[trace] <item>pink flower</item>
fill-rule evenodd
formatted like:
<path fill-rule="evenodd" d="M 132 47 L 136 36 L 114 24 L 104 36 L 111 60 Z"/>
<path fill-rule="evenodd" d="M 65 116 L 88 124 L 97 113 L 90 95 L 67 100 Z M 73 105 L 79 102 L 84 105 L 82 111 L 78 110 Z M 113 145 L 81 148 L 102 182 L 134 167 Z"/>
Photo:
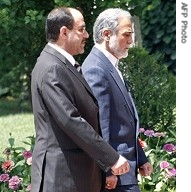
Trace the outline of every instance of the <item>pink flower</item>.
<path fill-rule="evenodd" d="M 152 130 L 147 130 L 144 132 L 144 136 L 145 135 L 149 137 L 153 137 L 154 135 L 154 131 Z"/>
<path fill-rule="evenodd" d="M 154 135 L 154 137 L 164 137 L 165 135 L 165 133 L 163 132 L 155 132 Z"/>
<path fill-rule="evenodd" d="M 169 167 L 169 163 L 166 161 L 162 161 L 161 163 L 160 161 L 160 166 L 161 170 L 164 169 L 168 168 Z"/>
<path fill-rule="evenodd" d="M 140 128 L 139 131 L 140 133 L 144 133 L 145 131 L 145 129 L 144 128 Z"/>
<path fill-rule="evenodd" d="M 5 161 L 2 165 L 2 169 L 3 169 L 5 173 L 10 172 L 14 167 L 15 163 L 11 160 L 9 160 Z"/>
<path fill-rule="evenodd" d="M 174 145 L 172 144 L 166 144 L 163 146 L 163 150 L 164 150 L 168 152 L 175 152 L 176 149 Z"/>
<path fill-rule="evenodd" d="M 176 175 L 176 169 L 174 168 L 169 168 L 166 170 L 167 174 L 166 176 L 169 178 L 175 177 Z"/>
<path fill-rule="evenodd" d="M 7 174 L 1 174 L 0 177 L 0 182 L 5 182 L 9 180 L 9 175 Z"/>
<path fill-rule="evenodd" d="M 24 154 L 22 154 L 25 159 L 27 159 L 31 157 L 32 156 L 32 152 L 31 151 L 27 151 L 27 150 L 22 153 Z"/>
<path fill-rule="evenodd" d="M 21 179 L 17 176 L 13 176 L 9 181 L 9 188 L 13 190 L 18 190 L 21 184 Z"/>
<path fill-rule="evenodd" d="M 29 166 L 30 165 L 32 164 L 32 156 L 28 158 L 26 162 Z"/>
<path fill-rule="evenodd" d="M 27 192 L 31 191 L 31 184 L 29 184 L 26 189 Z"/>

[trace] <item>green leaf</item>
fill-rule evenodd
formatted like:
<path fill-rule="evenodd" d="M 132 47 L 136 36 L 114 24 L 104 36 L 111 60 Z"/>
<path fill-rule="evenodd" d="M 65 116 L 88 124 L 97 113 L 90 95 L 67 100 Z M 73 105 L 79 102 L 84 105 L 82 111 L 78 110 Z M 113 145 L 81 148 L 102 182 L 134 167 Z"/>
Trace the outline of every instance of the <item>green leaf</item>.
<path fill-rule="evenodd" d="M 24 159 L 19 161 L 18 161 L 15 166 L 15 167 L 22 166 L 26 163 L 26 160 Z"/>
<path fill-rule="evenodd" d="M 156 35 L 157 38 L 161 38 L 164 34 L 164 31 L 160 30 L 162 31 L 158 31 Z"/>
<path fill-rule="evenodd" d="M 1 0 L 2 2 L 1 3 L 6 5 L 9 6 L 11 5 L 11 0 Z"/>
<path fill-rule="evenodd" d="M 162 40 L 167 44 L 169 44 L 172 38 L 171 36 L 165 36 L 165 38 L 164 36 Z"/>
<path fill-rule="evenodd" d="M 11 149 L 14 145 L 15 139 L 11 137 L 11 138 L 8 139 L 9 145 L 10 143 Z"/>

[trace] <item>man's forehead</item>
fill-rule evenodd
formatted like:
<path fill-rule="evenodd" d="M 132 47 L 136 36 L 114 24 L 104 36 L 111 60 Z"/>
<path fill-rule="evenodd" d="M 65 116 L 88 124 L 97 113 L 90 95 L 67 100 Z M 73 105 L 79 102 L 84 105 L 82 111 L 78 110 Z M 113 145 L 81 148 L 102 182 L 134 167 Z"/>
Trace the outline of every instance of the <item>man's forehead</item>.
<path fill-rule="evenodd" d="M 130 33 L 132 30 L 132 23 L 130 19 L 126 17 L 121 17 L 123 18 L 120 18 L 118 25 L 119 30 L 121 27 L 121 29 L 125 29 L 129 31 Z"/>
<path fill-rule="evenodd" d="M 122 25 L 121 26 L 119 25 L 118 27 L 118 31 L 120 31 L 128 33 L 133 33 L 132 25 L 126 24 Z"/>

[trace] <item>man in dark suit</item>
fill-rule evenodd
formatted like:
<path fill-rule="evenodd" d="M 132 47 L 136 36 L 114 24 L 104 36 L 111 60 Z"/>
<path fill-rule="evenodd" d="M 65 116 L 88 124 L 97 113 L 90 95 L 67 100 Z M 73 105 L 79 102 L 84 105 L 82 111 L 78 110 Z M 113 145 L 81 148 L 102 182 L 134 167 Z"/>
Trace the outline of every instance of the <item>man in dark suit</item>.
<path fill-rule="evenodd" d="M 85 41 L 89 36 L 85 28 L 85 24 L 83 16 L 79 10 L 72 8 L 60 7 L 52 10 L 49 14 L 46 21 L 46 35 L 48 43 L 42 51 L 32 72 L 32 80 L 31 84 L 32 100 L 35 124 L 36 136 L 36 141 L 33 152 L 32 161 L 32 188 L 31 192 L 100 192 L 102 181 L 102 170 L 106 172 L 111 170 L 114 175 L 119 175 L 129 171 L 129 165 L 126 159 L 120 155 L 100 136 L 101 132 L 98 120 L 98 109 L 97 102 L 90 88 L 85 80 L 75 67 L 75 60 L 73 56 L 84 52 Z"/>
<path fill-rule="evenodd" d="M 139 124 L 139 118 L 133 101 L 130 93 L 124 81 L 121 73 L 118 68 L 119 59 L 127 57 L 128 51 L 132 44 L 132 27 L 131 16 L 129 12 L 116 8 L 112 9 L 107 9 L 100 14 L 96 20 L 93 29 L 93 34 L 95 45 L 87 57 L 82 65 L 82 70 L 84 77 L 90 86 L 94 94 L 97 99 L 100 112 L 100 123 L 103 137 L 118 153 L 126 158 L 130 165 L 130 171 L 127 173 L 118 177 L 117 187 L 112 190 L 112 182 L 115 177 L 109 171 L 107 174 L 106 187 L 105 191 L 126 192 L 139 192 L 140 190 L 138 186 L 137 175 L 138 167 L 140 172 L 144 176 L 149 176 L 153 170 L 152 166 L 148 161 L 143 150 L 138 142 Z"/>

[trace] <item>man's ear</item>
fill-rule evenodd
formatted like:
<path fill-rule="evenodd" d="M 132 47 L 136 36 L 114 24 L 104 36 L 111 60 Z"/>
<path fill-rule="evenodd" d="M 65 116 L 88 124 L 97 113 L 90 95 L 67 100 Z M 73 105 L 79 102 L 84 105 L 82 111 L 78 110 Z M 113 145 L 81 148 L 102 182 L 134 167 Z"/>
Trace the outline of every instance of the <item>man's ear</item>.
<path fill-rule="evenodd" d="M 69 30 L 66 26 L 64 26 L 60 28 L 60 36 L 65 39 Z"/>
<path fill-rule="evenodd" d="M 102 36 L 105 41 L 109 41 L 110 39 L 111 34 L 112 35 L 110 30 L 108 29 L 103 29 Z"/>

